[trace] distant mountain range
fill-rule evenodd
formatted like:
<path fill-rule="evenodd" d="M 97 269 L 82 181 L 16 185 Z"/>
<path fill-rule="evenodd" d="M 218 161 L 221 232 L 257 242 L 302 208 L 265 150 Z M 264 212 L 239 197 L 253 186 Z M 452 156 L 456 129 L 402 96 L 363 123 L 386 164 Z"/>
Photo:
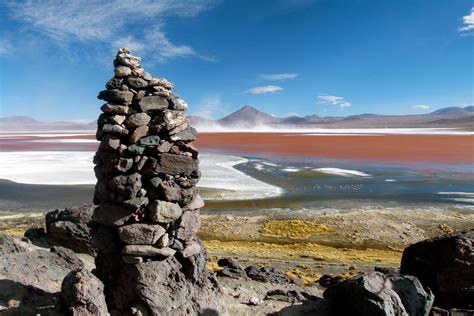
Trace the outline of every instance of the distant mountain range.
<path fill-rule="evenodd" d="M 193 125 L 199 129 L 228 128 L 250 129 L 262 127 L 285 128 L 419 128 L 423 127 L 440 128 L 467 128 L 474 129 L 474 106 L 444 108 L 427 114 L 407 115 L 388 115 L 368 114 L 334 117 L 322 117 L 317 115 L 299 116 L 292 116 L 284 118 L 277 117 L 260 111 L 249 105 L 245 105 L 240 109 L 218 120 L 210 120 L 197 116 L 190 116 Z M 65 121 L 49 122 L 39 121 L 27 116 L 0 117 L 0 131 L 92 131 L 96 129 L 96 121 L 85 123 L 78 123 Z"/>
<path fill-rule="evenodd" d="M 460 107 L 450 107 L 441 109 L 427 114 L 407 115 L 392 115 L 362 114 L 358 115 L 334 117 L 330 116 L 326 117 L 322 117 L 317 115 L 299 116 L 292 116 L 284 118 L 277 117 L 260 111 L 251 106 L 247 105 L 240 109 L 218 120 L 209 120 L 195 116 L 190 117 L 194 126 L 201 127 L 248 128 L 254 128 L 263 126 L 293 128 L 410 128 L 431 127 L 440 128 L 447 127 L 474 128 L 474 106 Z"/>

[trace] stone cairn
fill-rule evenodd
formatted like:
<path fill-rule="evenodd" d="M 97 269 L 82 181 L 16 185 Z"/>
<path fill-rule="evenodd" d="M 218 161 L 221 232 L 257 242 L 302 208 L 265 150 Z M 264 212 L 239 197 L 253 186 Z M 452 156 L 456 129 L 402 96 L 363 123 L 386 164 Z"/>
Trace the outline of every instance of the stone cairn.
<path fill-rule="evenodd" d="M 206 253 L 201 242 L 196 235 L 200 225 L 199 209 L 204 205 L 196 187 L 200 174 L 198 166 L 198 152 L 192 144 L 197 134 L 186 115 L 187 105 L 178 95 L 172 92 L 174 85 L 166 79 L 153 77 L 140 66 L 141 59 L 130 54 L 128 49 L 120 48 L 114 61 L 115 76 L 106 83 L 106 90 L 100 92 L 98 98 L 108 102 L 101 107 L 102 113 L 98 119 L 98 130 L 96 136 L 100 144 L 94 159 L 97 181 L 93 203 L 99 206 L 94 211 L 92 223 L 93 243 L 98 250 L 96 261 L 96 274 L 103 281 L 109 312 L 119 315 L 177 315 L 199 314 L 214 311 L 226 313 L 221 298 L 222 292 L 214 276 L 207 270 Z"/>

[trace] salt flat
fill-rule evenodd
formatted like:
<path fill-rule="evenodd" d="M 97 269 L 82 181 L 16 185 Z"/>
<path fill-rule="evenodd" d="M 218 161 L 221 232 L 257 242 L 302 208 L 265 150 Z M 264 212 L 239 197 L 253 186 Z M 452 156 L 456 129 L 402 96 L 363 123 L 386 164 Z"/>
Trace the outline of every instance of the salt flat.
<path fill-rule="evenodd" d="M 20 183 L 55 185 L 66 185 L 95 184 L 96 180 L 93 170 L 93 165 L 92 161 L 94 153 L 87 151 L 26 151 L 22 152 L 2 152 L 0 156 L 0 178 Z M 200 156 L 200 168 L 203 175 L 199 183 L 200 187 L 225 190 L 229 192 L 220 194 L 219 199 L 249 199 L 275 196 L 283 193 L 282 189 L 255 179 L 233 167 L 237 165 L 248 161 L 244 158 L 227 155 L 204 154 Z"/>

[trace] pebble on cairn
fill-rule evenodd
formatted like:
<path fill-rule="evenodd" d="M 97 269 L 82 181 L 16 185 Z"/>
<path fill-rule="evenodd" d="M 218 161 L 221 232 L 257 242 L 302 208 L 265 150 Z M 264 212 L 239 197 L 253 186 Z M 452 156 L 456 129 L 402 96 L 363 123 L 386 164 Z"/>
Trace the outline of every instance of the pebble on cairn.
<path fill-rule="evenodd" d="M 106 83 L 106 90 L 99 92 L 98 98 L 108 102 L 101 107 L 102 113 L 98 119 L 97 139 L 101 143 L 94 159 L 97 181 L 93 203 L 98 205 L 93 214 L 93 243 L 99 249 L 96 263 L 98 276 L 104 283 L 109 310 L 127 314 L 137 309 L 144 309 L 154 315 L 174 313 L 199 313 L 206 308 L 226 313 L 221 301 L 222 292 L 213 276 L 207 271 L 205 250 L 196 235 L 200 225 L 199 209 L 205 205 L 196 188 L 200 175 L 198 164 L 198 151 L 192 144 L 197 134 L 186 115 L 187 103 L 172 91 L 174 84 L 163 78 L 154 78 L 140 66 L 141 59 L 132 55 L 127 48 L 120 48 L 114 61 L 114 77 Z"/>

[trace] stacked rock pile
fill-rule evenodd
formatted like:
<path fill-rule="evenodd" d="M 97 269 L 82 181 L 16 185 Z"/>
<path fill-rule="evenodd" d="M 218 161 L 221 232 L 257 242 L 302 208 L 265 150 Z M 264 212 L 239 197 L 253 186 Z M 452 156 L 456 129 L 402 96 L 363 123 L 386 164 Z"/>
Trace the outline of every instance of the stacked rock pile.
<path fill-rule="evenodd" d="M 197 312 L 205 306 L 219 305 L 220 289 L 206 269 L 206 254 L 196 234 L 200 226 L 199 210 L 204 204 L 196 187 L 200 174 L 198 167 L 198 152 L 192 144 L 197 134 L 186 115 L 187 105 L 178 95 L 172 92 L 174 85 L 166 79 L 153 77 L 140 66 L 140 58 L 132 55 L 128 49 L 120 48 L 114 61 L 115 75 L 106 85 L 106 90 L 100 92 L 98 98 L 108 102 L 101 107 L 102 113 L 99 117 L 96 138 L 101 142 L 94 159 L 97 181 L 93 203 L 98 205 L 93 214 L 93 244 L 99 249 L 96 261 L 98 277 L 104 282 L 109 309 L 130 313 L 133 308 L 147 308 L 154 314 L 163 314 L 173 312 Z M 207 298 L 202 294 L 207 291 L 213 298 Z"/>

